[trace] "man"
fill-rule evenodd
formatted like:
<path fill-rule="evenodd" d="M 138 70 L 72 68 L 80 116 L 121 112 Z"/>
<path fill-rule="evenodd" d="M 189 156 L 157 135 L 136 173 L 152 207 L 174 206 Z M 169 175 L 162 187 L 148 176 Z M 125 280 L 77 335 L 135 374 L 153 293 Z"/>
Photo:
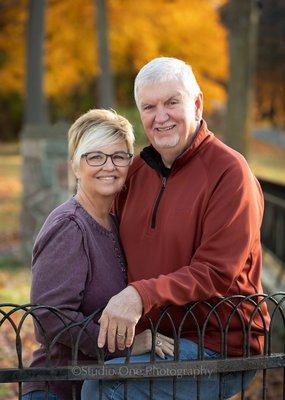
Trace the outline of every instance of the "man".
<path fill-rule="evenodd" d="M 170 304 L 175 305 L 172 315 L 177 328 L 185 310 L 182 306 L 188 303 L 233 295 L 248 295 L 262 292 L 261 281 L 261 255 L 260 232 L 263 210 L 263 196 L 259 185 L 242 156 L 218 140 L 208 129 L 206 123 L 202 118 L 203 108 L 203 97 L 190 66 L 178 59 L 161 57 L 153 60 L 144 66 L 135 79 L 135 98 L 145 132 L 150 144 L 133 163 L 126 183 L 126 187 L 117 200 L 116 209 L 120 222 L 120 233 L 128 264 L 129 286 L 109 301 L 100 319 L 99 348 L 107 344 L 112 353 L 117 345 L 120 351 L 132 344 L 137 324 L 139 329 L 145 328 L 145 319 L 140 317 L 146 314 L 154 315 L 158 307 Z M 227 355 L 242 355 L 245 336 L 244 327 L 236 313 L 233 317 L 227 335 L 226 348 L 222 348 L 221 329 L 213 313 L 209 319 L 204 339 L 205 348 Z M 249 352 L 256 354 L 262 352 L 264 327 L 259 316 L 253 320 Z M 190 317 L 183 327 L 183 336 L 193 343 L 197 342 L 197 329 Z M 231 310 L 228 303 L 222 303 L 218 309 L 222 325 L 226 325 Z M 242 305 L 243 323 L 248 323 L 253 309 L 249 302 Z M 198 305 L 196 315 L 200 324 L 204 321 L 209 310 Z M 201 399 L 215 399 L 214 388 L 205 387 Z M 171 336 L 170 324 L 165 323 L 161 326 L 163 334 Z M 269 318 L 265 306 L 261 309 L 267 323 Z M 241 389 L 236 387 L 227 393 L 228 397 Z M 137 397 L 143 390 L 138 389 L 131 398 Z M 185 390 L 181 397 L 186 399 L 190 392 Z M 159 391 L 156 398 L 165 399 Z"/>

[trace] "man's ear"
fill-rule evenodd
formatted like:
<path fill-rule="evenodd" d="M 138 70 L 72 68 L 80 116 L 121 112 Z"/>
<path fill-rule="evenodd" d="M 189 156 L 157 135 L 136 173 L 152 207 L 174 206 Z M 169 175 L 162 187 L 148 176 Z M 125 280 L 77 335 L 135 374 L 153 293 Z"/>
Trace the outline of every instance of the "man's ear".
<path fill-rule="evenodd" d="M 196 98 L 195 101 L 195 118 L 196 120 L 200 120 L 202 119 L 203 111 L 203 94 L 201 91 Z"/>

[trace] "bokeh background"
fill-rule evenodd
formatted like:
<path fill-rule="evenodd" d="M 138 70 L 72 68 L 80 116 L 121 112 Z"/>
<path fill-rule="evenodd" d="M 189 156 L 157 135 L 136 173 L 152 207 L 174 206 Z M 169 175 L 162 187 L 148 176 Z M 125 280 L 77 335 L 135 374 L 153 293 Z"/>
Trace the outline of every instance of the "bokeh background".
<path fill-rule="evenodd" d="M 133 98 L 133 81 L 138 70 L 151 59 L 158 56 L 171 56 L 180 58 L 191 64 L 204 94 L 205 104 L 205 117 L 211 130 L 220 138 L 244 154 L 256 175 L 260 178 L 285 185 L 285 0 L 97 0 L 0 0 L 0 229 L 0 302 L 26 303 L 29 298 L 30 272 L 30 246 L 44 218 L 53 207 L 67 197 L 71 186 L 67 170 L 66 133 L 70 124 L 82 113 L 93 107 L 111 107 L 130 119 L 135 129 L 137 154 L 146 143 Z M 0 339 L 0 361 L 8 363 L 12 344 L 8 336 Z M 13 388 L 0 386 L 0 399 L 13 399 Z M 28 330 L 25 341 L 28 349 L 32 334 Z"/>

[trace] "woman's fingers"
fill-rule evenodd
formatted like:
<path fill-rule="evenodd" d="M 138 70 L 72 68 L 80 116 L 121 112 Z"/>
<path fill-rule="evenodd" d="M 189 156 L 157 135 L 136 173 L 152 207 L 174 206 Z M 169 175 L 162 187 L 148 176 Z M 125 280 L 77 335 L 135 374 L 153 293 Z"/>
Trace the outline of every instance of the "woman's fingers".
<path fill-rule="evenodd" d="M 174 346 L 169 345 L 168 346 L 166 342 L 161 348 L 164 353 L 165 354 L 170 356 L 174 356 Z"/>
<path fill-rule="evenodd" d="M 158 339 L 161 339 L 165 341 L 174 345 L 174 339 L 164 335 L 160 333 L 157 333 L 156 336 Z"/>
<path fill-rule="evenodd" d="M 156 343 L 155 350 L 156 354 L 162 358 L 165 358 L 165 355 L 173 356 L 174 354 L 174 341 L 173 339 L 161 334 L 157 334 L 156 337 Z"/>
<path fill-rule="evenodd" d="M 164 353 L 160 347 L 156 346 L 155 349 L 155 353 L 160 357 L 164 359 L 165 358 L 165 354 Z"/>

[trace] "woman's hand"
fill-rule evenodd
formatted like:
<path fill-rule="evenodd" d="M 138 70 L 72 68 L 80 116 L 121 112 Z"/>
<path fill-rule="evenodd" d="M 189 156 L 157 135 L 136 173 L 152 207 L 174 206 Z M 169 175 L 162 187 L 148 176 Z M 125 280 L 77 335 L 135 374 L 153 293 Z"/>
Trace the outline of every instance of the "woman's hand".
<path fill-rule="evenodd" d="M 139 355 L 150 352 L 152 347 L 152 334 L 150 329 L 146 329 L 146 330 L 139 334 L 135 336 L 133 345 L 131 355 Z M 163 358 L 167 355 L 174 356 L 174 341 L 173 339 L 159 333 L 157 333 L 155 339 L 156 343 L 155 348 L 155 352 L 159 357 Z"/>

